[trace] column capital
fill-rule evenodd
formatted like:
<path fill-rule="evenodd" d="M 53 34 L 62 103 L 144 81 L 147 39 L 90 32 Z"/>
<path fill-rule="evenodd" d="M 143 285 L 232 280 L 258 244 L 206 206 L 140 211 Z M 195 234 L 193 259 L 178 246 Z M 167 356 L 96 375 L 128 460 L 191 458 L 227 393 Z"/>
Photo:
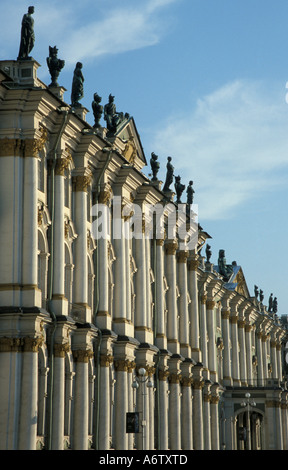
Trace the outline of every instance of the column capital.
<path fill-rule="evenodd" d="M 66 355 L 70 350 L 70 345 L 69 343 L 65 343 L 63 344 L 55 344 L 54 347 L 54 353 L 55 357 L 60 357 L 64 358 Z"/>
<path fill-rule="evenodd" d="M 74 350 L 72 351 L 75 362 L 77 362 L 88 363 L 89 361 L 93 356 L 94 355 L 93 350 L 83 350 L 79 349 L 81 350 Z"/>
<path fill-rule="evenodd" d="M 91 181 L 91 175 L 78 175 L 73 177 L 74 183 L 75 183 L 73 189 L 77 192 L 87 192 L 89 185 L 90 187 Z"/>
<path fill-rule="evenodd" d="M 212 300 L 207 300 L 206 305 L 207 310 L 213 310 L 216 304 L 216 302 Z"/>
<path fill-rule="evenodd" d="M 165 251 L 167 255 L 175 255 L 178 247 L 178 245 L 177 241 L 171 240 L 167 241 L 166 240 L 164 247 L 165 245 Z"/>

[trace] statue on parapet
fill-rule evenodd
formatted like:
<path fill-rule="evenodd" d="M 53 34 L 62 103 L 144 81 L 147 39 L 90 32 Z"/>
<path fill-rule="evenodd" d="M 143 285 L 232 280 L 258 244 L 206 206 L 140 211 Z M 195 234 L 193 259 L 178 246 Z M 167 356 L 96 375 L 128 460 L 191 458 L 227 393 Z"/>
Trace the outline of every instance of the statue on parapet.
<path fill-rule="evenodd" d="M 84 77 L 82 72 L 82 68 L 83 66 L 81 62 L 77 62 L 76 66 L 74 70 L 72 85 L 71 98 L 71 106 L 74 108 L 80 107 L 82 105 L 78 102 L 84 97 Z"/>
<path fill-rule="evenodd" d="M 159 171 L 160 167 L 160 163 L 158 161 L 158 155 L 156 155 L 153 151 L 151 154 L 150 162 L 152 173 L 152 180 L 150 181 L 158 181 L 157 175 Z"/>
<path fill-rule="evenodd" d="M 260 293 L 259 298 L 260 296 L 260 302 L 262 303 L 264 299 L 264 294 L 263 290 L 260 289 Z"/>
<path fill-rule="evenodd" d="M 278 310 L 278 304 L 277 297 L 275 297 L 273 301 L 273 313 L 276 314 Z"/>
<path fill-rule="evenodd" d="M 269 297 L 268 306 L 268 312 L 273 312 L 273 293 L 271 293 Z"/>
<path fill-rule="evenodd" d="M 22 18 L 21 35 L 20 45 L 19 52 L 17 60 L 25 60 L 30 59 L 29 55 L 33 48 L 35 43 L 34 22 L 32 15 L 34 12 L 34 6 L 29 6 L 28 11 Z"/>
<path fill-rule="evenodd" d="M 96 128 L 102 127 L 100 125 L 100 121 L 103 111 L 103 106 L 100 104 L 102 99 L 97 93 L 94 93 L 94 98 L 92 104 L 92 108 L 95 122 L 93 127 Z"/>
<path fill-rule="evenodd" d="M 175 188 L 177 199 L 176 198 L 176 203 L 181 204 L 181 198 L 182 194 L 185 189 L 185 185 L 181 183 L 181 177 L 179 176 L 175 176 Z"/>
<path fill-rule="evenodd" d="M 211 257 L 212 255 L 211 247 L 208 243 L 206 246 L 206 259 L 209 264 L 210 262 Z"/>
<path fill-rule="evenodd" d="M 221 249 L 222 250 L 219 250 L 218 262 L 218 266 L 219 272 L 223 277 L 225 281 L 228 281 L 229 277 L 231 274 L 233 270 L 233 268 L 231 265 L 227 265 L 226 262 L 225 254 L 225 250 Z"/>
<path fill-rule="evenodd" d="M 107 128 L 110 133 L 114 135 L 116 133 L 117 129 L 117 128 L 124 120 L 129 118 L 129 114 L 128 113 L 118 112 L 116 110 L 116 106 L 114 102 L 114 98 L 116 98 L 111 94 L 110 93 L 108 102 L 104 107 L 104 118 L 106 122 Z"/>
<path fill-rule="evenodd" d="M 174 168 L 171 162 L 172 158 L 172 157 L 169 156 L 167 159 L 167 163 L 166 168 L 167 168 L 166 177 L 165 183 L 163 188 L 163 192 L 169 192 L 170 190 L 170 185 L 172 184 L 173 180 L 174 172 Z"/>
<path fill-rule="evenodd" d="M 57 87 L 59 86 L 57 81 L 61 70 L 62 70 L 65 64 L 65 61 L 60 59 L 57 57 L 58 53 L 58 50 L 56 46 L 53 47 L 49 46 L 49 57 L 46 59 L 52 82 L 49 86 L 50 87 Z"/>
<path fill-rule="evenodd" d="M 257 300 L 258 300 L 259 290 L 258 291 L 258 286 L 254 285 L 254 295 L 256 299 Z"/>
<path fill-rule="evenodd" d="M 193 204 L 194 196 L 195 190 L 194 192 L 193 185 L 193 181 L 189 181 L 189 184 L 186 191 L 187 195 L 187 205 L 191 205 Z"/>

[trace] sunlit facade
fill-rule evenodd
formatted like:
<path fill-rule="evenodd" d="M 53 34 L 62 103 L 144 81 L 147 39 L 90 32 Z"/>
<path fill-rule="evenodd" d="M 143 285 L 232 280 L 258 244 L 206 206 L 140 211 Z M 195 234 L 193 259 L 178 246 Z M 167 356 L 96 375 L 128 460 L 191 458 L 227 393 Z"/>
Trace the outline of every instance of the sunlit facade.
<path fill-rule="evenodd" d="M 127 116 L 112 136 L 105 127 L 95 129 L 86 122 L 86 108 L 73 108 L 64 101 L 64 90 L 60 87 L 48 87 L 37 78 L 38 63 L 33 60 L 0 61 L 0 198 L 1 230 L 0 261 L 0 448 L 14 450 L 52 449 L 99 450 L 191 450 L 288 449 L 288 404 L 285 372 L 283 368 L 287 329 L 276 313 L 269 311 L 257 296 L 249 294 L 242 267 L 232 262 L 224 275 L 217 258 L 214 264 L 204 252 L 211 235 L 192 221 L 190 213 L 183 215 L 174 196 L 163 192 L 161 182 L 145 176 L 143 169 L 147 164 L 134 119 Z M 162 236 L 155 236 L 155 217 L 144 209 L 148 206 L 165 208 Z M 169 229 L 170 215 L 176 215 L 176 229 L 173 237 Z M 180 224 L 185 225 L 187 237 L 179 237 Z M 194 244 L 189 244 L 189 236 L 194 238 Z"/>

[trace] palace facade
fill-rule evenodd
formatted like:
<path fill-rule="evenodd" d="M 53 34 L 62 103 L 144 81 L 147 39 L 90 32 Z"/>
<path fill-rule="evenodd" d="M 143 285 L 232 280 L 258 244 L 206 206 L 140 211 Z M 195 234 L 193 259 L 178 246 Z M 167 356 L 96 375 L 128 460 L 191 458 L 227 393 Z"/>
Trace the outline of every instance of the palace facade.
<path fill-rule="evenodd" d="M 143 169 L 147 163 L 133 117 L 125 116 L 113 134 L 104 127 L 92 127 L 86 121 L 86 109 L 65 104 L 63 87 L 48 87 L 37 78 L 38 63 L 32 59 L 0 61 L 0 218 L 1 222 L 0 275 L 0 448 L 12 450 L 112 449 L 119 450 L 191 450 L 288 449 L 288 403 L 284 359 L 287 329 L 282 320 L 255 295 L 250 296 L 242 267 L 235 262 L 229 265 L 211 262 L 209 254 L 203 254 L 211 236 L 193 220 L 190 211 L 184 214 L 172 193 L 161 190 L 161 182 L 144 176 Z M 162 232 L 157 237 L 155 216 L 144 209 L 148 207 L 164 207 Z M 176 215 L 175 230 L 171 230 L 171 215 Z M 182 238 L 179 233 L 184 224 L 186 231 Z"/>

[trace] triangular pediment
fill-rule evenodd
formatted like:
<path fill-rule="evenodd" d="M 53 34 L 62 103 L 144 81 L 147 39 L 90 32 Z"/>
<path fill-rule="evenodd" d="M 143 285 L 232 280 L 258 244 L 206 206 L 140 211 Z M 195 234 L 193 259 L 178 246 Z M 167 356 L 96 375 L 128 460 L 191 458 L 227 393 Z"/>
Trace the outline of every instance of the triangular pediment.
<path fill-rule="evenodd" d="M 246 298 L 250 297 L 249 291 L 243 271 L 241 267 L 236 265 L 231 265 L 231 275 L 230 275 L 228 283 L 231 289 L 238 293 Z"/>
<path fill-rule="evenodd" d="M 139 170 L 148 164 L 147 163 L 145 156 L 140 138 L 133 117 L 130 117 L 121 124 L 117 130 L 116 136 L 122 140 L 125 146 L 123 153 L 123 155 L 128 162 Z"/>

